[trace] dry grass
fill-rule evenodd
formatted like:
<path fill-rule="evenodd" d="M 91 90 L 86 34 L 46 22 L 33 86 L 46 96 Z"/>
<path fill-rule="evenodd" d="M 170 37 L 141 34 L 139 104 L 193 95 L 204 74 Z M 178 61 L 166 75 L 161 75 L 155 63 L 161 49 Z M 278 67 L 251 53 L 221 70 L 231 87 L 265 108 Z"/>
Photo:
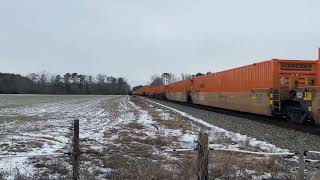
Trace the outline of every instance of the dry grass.
<path fill-rule="evenodd" d="M 70 161 L 70 158 L 66 157 L 54 158 L 56 157 L 34 157 L 30 159 L 34 167 L 36 167 L 39 171 L 40 169 L 43 170 L 40 174 L 40 171 L 37 172 L 35 177 L 42 177 L 47 175 L 48 174 L 58 174 L 62 176 L 66 176 L 70 174 L 70 171 L 71 165 L 65 162 L 66 161 Z"/>
<path fill-rule="evenodd" d="M 119 161 L 123 162 L 119 168 L 112 172 L 112 174 L 107 178 L 113 179 L 117 179 L 121 180 L 126 179 L 139 179 L 143 180 L 158 179 L 172 179 L 172 172 L 163 167 L 161 162 L 155 162 L 149 159 L 134 159 L 130 160 L 126 159 L 123 159 Z"/>
<path fill-rule="evenodd" d="M 138 140 L 141 144 L 142 143 L 154 146 L 157 148 L 163 147 L 164 146 L 168 146 L 170 144 L 169 141 L 162 137 L 150 138 L 152 137 L 147 137 L 146 139 L 142 139 Z"/>
<path fill-rule="evenodd" d="M 280 178 L 283 179 L 294 179 L 294 174 L 289 170 L 296 166 L 290 163 L 286 159 L 278 157 L 261 157 L 245 155 L 239 153 L 235 154 L 231 153 L 215 152 L 216 153 L 211 153 L 210 158 L 210 172 L 211 176 L 215 178 L 226 179 L 232 179 L 236 178 L 241 179 L 251 179 L 255 176 L 259 176 L 263 175 L 267 172 L 271 173 L 271 178 L 274 179 Z"/>
<path fill-rule="evenodd" d="M 134 121 L 132 122 L 128 124 L 127 123 L 127 128 L 132 129 L 142 130 L 144 127 L 144 126 L 136 121 Z"/>
<path fill-rule="evenodd" d="M 217 137 L 215 136 L 213 140 L 209 141 L 209 144 L 220 144 L 225 145 L 236 144 L 235 140 L 234 142 L 230 137 Z"/>
<path fill-rule="evenodd" d="M 153 157 L 154 147 L 161 147 L 167 145 L 168 142 L 160 138 L 152 138 L 148 137 L 144 139 L 139 138 L 131 136 L 127 134 L 121 133 L 118 138 L 115 141 L 116 144 L 121 144 L 121 146 L 112 146 L 106 151 L 114 151 L 119 152 L 126 154 L 126 153 L 131 155 L 131 157 L 138 157 L 151 158 Z"/>
<path fill-rule="evenodd" d="M 19 142 L 18 144 L 14 144 L 11 148 L 11 151 L 14 152 L 28 152 L 30 149 L 35 148 L 42 148 L 43 146 L 43 142 L 34 140 L 30 140 L 32 141 L 24 142 Z"/>
<path fill-rule="evenodd" d="M 197 158 L 196 154 L 185 154 L 184 156 L 183 154 L 179 161 L 174 161 L 170 162 L 173 166 L 175 168 L 174 170 L 175 174 L 176 172 L 175 179 L 184 179 L 189 180 L 196 179 L 196 173 L 197 175 L 196 169 L 197 167 L 196 162 Z"/>
<path fill-rule="evenodd" d="M 186 122 L 180 119 L 176 118 L 175 119 L 165 120 L 158 120 L 158 121 L 160 124 L 165 126 L 169 128 L 176 129 L 181 129 L 183 133 L 187 131 L 191 131 L 192 129 L 192 125 L 188 122 Z"/>
<path fill-rule="evenodd" d="M 120 147 L 116 146 L 112 146 L 107 151 L 108 155 L 106 159 L 103 160 L 103 164 L 107 167 L 113 170 L 105 178 L 112 179 L 171 179 L 171 171 L 165 168 L 163 161 L 166 159 L 160 155 L 154 153 L 154 148 L 151 144 L 156 144 L 160 143 L 149 139 L 145 141 L 133 138 L 125 137 L 120 139 L 116 142 L 121 142 L 125 144 Z M 137 143 L 129 143 L 127 142 L 133 140 Z"/>
<path fill-rule="evenodd" d="M 106 164 L 114 170 L 105 178 L 112 179 L 140 179 L 144 180 L 155 179 L 180 179 L 187 180 L 196 179 L 195 176 L 194 156 L 189 156 L 181 159 L 173 160 L 169 160 L 166 158 L 159 156 L 158 155 L 157 159 L 151 158 L 136 158 L 133 156 L 129 156 L 121 154 L 115 154 L 106 159 Z"/>

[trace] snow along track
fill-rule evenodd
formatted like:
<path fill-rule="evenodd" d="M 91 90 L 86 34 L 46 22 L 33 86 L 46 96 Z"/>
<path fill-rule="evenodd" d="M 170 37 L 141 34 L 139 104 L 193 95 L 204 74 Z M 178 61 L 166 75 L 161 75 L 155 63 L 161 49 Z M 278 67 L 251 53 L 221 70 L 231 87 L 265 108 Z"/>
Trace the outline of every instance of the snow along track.
<path fill-rule="evenodd" d="M 243 142 L 245 141 L 249 143 L 247 144 L 254 147 L 258 147 L 262 150 L 265 150 L 269 152 L 285 153 L 290 151 L 286 150 L 288 149 L 283 149 L 279 148 L 272 144 L 262 141 L 260 141 L 254 138 L 248 137 L 248 136 L 237 133 L 231 132 L 219 127 L 213 125 L 201 119 L 193 117 L 193 116 L 187 113 L 168 106 L 164 105 L 148 99 L 144 99 L 150 102 L 166 108 L 171 110 L 183 116 L 188 118 L 193 121 L 197 123 L 207 127 L 210 128 L 210 131 L 219 132 L 217 133 L 222 133 L 226 136 L 231 138 L 234 141 L 239 142 Z"/>
<path fill-rule="evenodd" d="M 252 120 L 246 118 L 238 117 L 226 114 L 217 113 L 212 111 L 183 105 L 176 103 L 165 101 L 161 101 L 154 99 L 153 100 L 145 99 L 152 102 L 157 103 L 182 112 L 192 116 L 205 122 L 211 125 L 222 128 L 228 131 L 246 135 L 257 139 L 261 141 L 264 141 L 283 149 L 287 149 L 293 152 L 297 152 L 297 139 L 301 138 L 305 139 L 305 144 L 306 150 L 320 150 L 320 136 L 319 136 L 290 129 Z"/>

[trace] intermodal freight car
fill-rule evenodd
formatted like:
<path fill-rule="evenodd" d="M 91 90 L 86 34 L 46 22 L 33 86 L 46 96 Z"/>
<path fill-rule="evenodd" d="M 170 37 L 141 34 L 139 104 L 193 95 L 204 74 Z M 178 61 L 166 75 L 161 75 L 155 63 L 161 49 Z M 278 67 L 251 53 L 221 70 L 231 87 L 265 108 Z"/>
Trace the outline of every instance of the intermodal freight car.
<path fill-rule="evenodd" d="M 311 123 L 320 124 L 320 48 L 319 51 L 319 60 L 290 60 L 274 59 L 241 67 L 197 77 L 187 80 L 175 82 L 168 85 L 154 86 L 149 86 L 143 87 L 134 92 L 134 94 L 182 102 L 191 103 L 239 111 L 271 116 L 281 116 L 297 123 Z"/>

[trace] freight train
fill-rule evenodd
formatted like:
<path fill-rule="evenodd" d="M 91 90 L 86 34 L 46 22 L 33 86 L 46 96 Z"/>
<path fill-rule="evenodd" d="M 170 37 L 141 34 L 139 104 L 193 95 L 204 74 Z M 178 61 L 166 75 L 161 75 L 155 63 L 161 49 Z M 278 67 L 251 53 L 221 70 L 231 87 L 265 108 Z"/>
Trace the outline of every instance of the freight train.
<path fill-rule="evenodd" d="M 175 82 L 167 85 L 153 86 L 146 86 L 137 90 L 132 94 L 151 97 L 208 106 L 237 111 L 285 118 L 295 123 L 303 124 L 310 123 L 320 125 L 320 47 L 319 50 L 319 60 L 292 60 L 274 59 L 224 71 L 205 75 L 186 80 Z"/>

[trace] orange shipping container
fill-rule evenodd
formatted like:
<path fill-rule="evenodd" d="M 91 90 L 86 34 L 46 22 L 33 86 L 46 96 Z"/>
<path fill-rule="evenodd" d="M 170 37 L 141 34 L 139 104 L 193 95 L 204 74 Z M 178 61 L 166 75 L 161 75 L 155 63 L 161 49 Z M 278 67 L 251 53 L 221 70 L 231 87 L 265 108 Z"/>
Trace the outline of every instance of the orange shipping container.
<path fill-rule="evenodd" d="M 180 81 L 172 83 L 168 85 L 167 90 L 170 93 L 175 93 L 180 92 L 189 91 L 191 90 L 192 82 L 191 80 L 183 80 L 185 81 Z"/>
<path fill-rule="evenodd" d="M 137 90 L 136 93 L 136 94 L 143 95 L 152 95 L 153 94 L 153 90 L 152 87 L 148 86 L 144 86 L 146 87 L 143 87 Z"/>
<path fill-rule="evenodd" d="M 166 91 L 166 86 L 165 85 L 161 85 L 156 87 L 155 88 L 155 94 L 164 94 Z"/>
<path fill-rule="evenodd" d="M 316 61 L 286 60 L 280 60 L 274 59 L 272 60 L 263 62 L 224 71 L 207 75 L 194 78 L 192 88 L 197 92 L 238 92 L 249 91 L 253 89 L 278 88 L 281 86 L 288 86 L 292 79 L 296 80 L 300 86 L 306 85 L 313 86 L 316 76 Z"/>

